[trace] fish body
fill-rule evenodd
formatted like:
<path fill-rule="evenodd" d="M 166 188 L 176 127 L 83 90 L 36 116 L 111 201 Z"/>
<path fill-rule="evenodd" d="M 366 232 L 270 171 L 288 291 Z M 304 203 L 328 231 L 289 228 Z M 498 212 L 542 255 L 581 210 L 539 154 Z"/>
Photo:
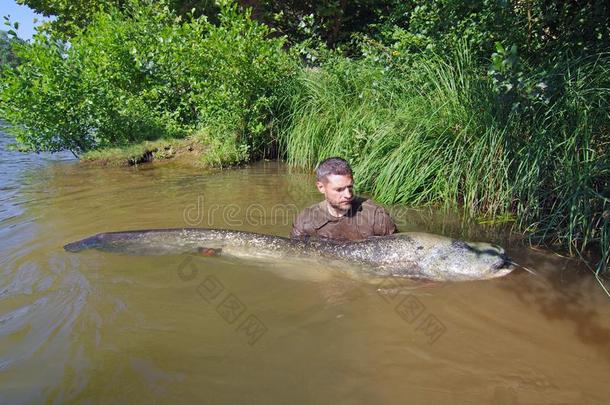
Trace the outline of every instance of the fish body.
<path fill-rule="evenodd" d="M 371 238 L 359 241 L 340 241 L 317 239 L 302 240 L 242 231 L 198 228 L 180 228 L 102 233 L 63 246 L 67 252 L 77 252 L 88 249 L 135 255 L 155 255 L 193 253 L 206 249 L 220 250 L 222 254 L 248 259 L 287 260 L 296 259 L 313 259 L 354 264 L 376 276 L 399 276 L 444 281 L 476 280 L 500 277 L 512 272 L 514 266 L 501 247 L 487 243 L 461 241 L 438 235 L 416 232 L 408 232 Z"/>

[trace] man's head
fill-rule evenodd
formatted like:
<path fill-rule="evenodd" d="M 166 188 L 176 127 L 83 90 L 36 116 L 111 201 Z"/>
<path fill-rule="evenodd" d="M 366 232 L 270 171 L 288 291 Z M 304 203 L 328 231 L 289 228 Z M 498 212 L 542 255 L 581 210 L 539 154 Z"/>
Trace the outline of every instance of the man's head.
<path fill-rule="evenodd" d="M 326 200 L 333 209 L 339 213 L 344 213 L 351 208 L 353 193 L 353 180 L 352 171 L 347 161 L 337 157 L 331 157 L 321 162 L 316 170 L 316 174 L 317 180 L 316 185 L 319 191 L 324 195 Z"/>

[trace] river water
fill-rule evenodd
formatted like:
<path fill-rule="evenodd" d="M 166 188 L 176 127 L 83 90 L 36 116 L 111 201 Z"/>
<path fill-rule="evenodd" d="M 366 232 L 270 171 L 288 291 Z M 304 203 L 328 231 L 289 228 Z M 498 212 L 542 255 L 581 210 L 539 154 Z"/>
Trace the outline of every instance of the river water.
<path fill-rule="evenodd" d="M 68 155 L 21 154 L 7 150 L 8 136 L 0 134 L 0 403 L 82 402 L 103 403 L 310 404 L 314 403 L 381 404 L 409 403 L 426 404 L 608 404 L 610 386 L 606 380 L 610 366 L 610 302 L 585 268 L 575 260 L 521 246 L 503 232 L 471 227 L 466 237 L 502 243 L 514 259 L 535 271 L 537 276 L 520 270 L 504 278 L 489 281 L 435 284 L 387 279 L 375 284 L 358 280 L 320 264 L 309 269 L 281 263 L 248 262 L 222 257 L 165 256 L 147 257 L 122 256 L 92 251 L 73 254 L 62 251 L 63 244 L 103 231 L 192 226 L 227 228 L 288 236 L 295 213 L 320 199 L 308 174 L 293 172 L 278 162 L 261 162 L 245 168 L 208 173 L 171 162 L 130 168 L 103 168 L 81 165 Z M 420 230 L 464 236 L 453 216 L 388 206 L 401 230 Z"/>

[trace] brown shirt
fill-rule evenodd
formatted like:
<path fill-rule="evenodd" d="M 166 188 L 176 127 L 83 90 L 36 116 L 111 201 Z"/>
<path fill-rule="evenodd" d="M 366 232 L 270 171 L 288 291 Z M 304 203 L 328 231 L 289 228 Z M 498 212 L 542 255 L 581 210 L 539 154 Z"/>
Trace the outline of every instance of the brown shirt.
<path fill-rule="evenodd" d="M 387 235 L 397 232 L 396 227 L 390 216 L 383 207 L 379 206 L 367 199 L 359 197 L 354 197 L 351 208 L 343 217 L 334 217 L 328 211 L 326 200 L 307 208 L 298 215 L 293 225 L 291 237 L 295 238 L 316 237 L 324 238 L 356 240 L 365 239 L 371 236 L 380 236 Z"/>

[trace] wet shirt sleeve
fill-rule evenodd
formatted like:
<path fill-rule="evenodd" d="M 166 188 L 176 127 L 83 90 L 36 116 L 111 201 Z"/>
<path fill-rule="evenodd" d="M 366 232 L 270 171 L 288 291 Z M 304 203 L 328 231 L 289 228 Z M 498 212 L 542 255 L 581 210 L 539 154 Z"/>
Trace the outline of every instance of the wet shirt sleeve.
<path fill-rule="evenodd" d="M 388 235 L 398 232 L 394 222 L 387 211 L 383 207 L 378 207 L 375 211 L 373 229 L 375 236 L 381 236 Z"/>
<path fill-rule="evenodd" d="M 308 235 L 308 233 L 305 228 L 305 216 L 306 218 L 305 212 L 303 212 L 297 216 L 293 223 L 293 226 L 290 237 L 292 238 L 299 239 L 305 238 L 306 236 L 310 236 L 312 235 Z"/>
<path fill-rule="evenodd" d="M 301 238 L 305 236 L 304 231 L 302 226 L 303 225 L 299 223 L 299 218 L 297 217 L 294 222 L 290 236 L 292 238 Z"/>

